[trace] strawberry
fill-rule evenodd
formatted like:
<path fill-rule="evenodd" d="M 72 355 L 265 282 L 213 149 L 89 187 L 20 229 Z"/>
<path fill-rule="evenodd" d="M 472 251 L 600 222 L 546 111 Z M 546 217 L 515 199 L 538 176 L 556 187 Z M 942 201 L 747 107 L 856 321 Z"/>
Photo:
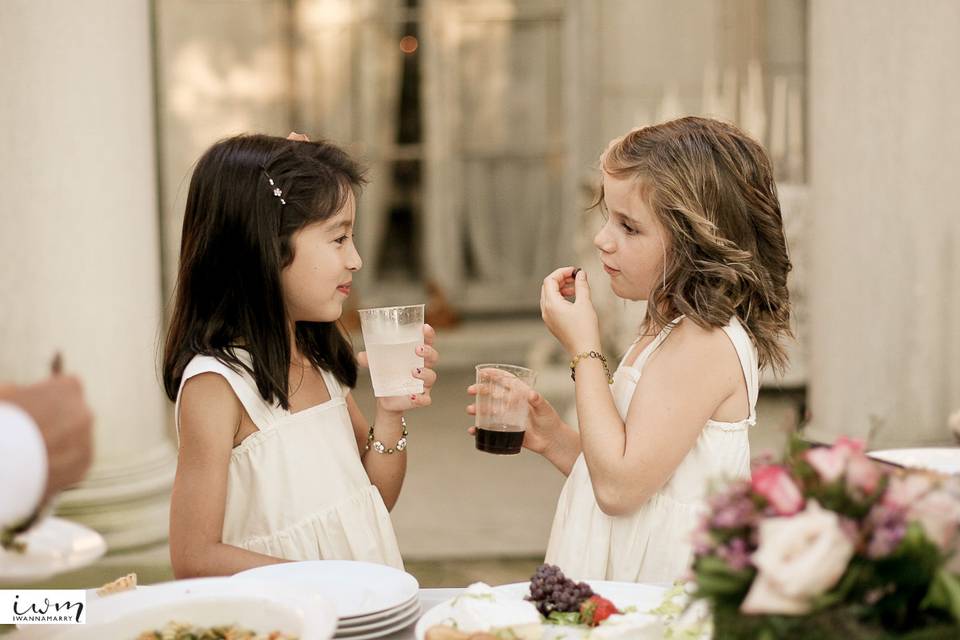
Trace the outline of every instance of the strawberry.
<path fill-rule="evenodd" d="M 590 626 L 597 626 L 614 614 L 620 612 L 611 601 L 598 595 L 593 595 L 581 604 L 580 611 L 581 621 Z"/>

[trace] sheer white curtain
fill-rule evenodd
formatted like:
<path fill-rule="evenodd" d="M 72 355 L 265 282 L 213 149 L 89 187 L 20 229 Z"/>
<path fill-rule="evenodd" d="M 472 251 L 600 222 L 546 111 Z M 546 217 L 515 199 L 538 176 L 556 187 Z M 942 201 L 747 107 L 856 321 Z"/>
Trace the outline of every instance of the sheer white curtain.
<path fill-rule="evenodd" d="M 537 308 L 540 281 L 557 263 L 563 246 L 572 246 L 574 231 L 564 227 L 565 111 L 563 96 L 564 2 L 552 1 L 489 0 L 470 2 L 459 0 L 425 0 L 423 13 L 424 41 L 425 220 L 427 272 L 460 308 L 495 311 Z"/>
<path fill-rule="evenodd" d="M 388 225 L 391 166 L 395 146 L 398 100 L 403 60 L 399 45 L 402 27 L 402 0 L 300 0 L 296 5 L 293 22 L 296 41 L 294 52 L 294 72 L 295 118 L 300 128 L 316 132 L 348 149 L 369 168 L 369 182 L 365 189 L 358 213 L 357 238 L 358 246 L 367 266 L 357 274 L 364 292 L 373 286 L 378 252 Z"/>

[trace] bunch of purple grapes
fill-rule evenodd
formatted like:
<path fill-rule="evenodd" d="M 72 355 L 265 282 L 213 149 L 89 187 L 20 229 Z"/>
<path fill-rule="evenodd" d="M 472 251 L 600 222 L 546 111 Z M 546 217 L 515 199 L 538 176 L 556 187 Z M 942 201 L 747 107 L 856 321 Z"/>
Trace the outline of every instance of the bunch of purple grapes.
<path fill-rule="evenodd" d="M 566 577 L 558 567 L 550 564 L 542 564 L 537 570 L 530 582 L 530 593 L 527 599 L 535 604 L 540 613 L 547 617 L 552 611 L 567 612 L 577 612 L 584 601 L 593 595 L 592 589 L 584 582 L 575 582 Z"/>

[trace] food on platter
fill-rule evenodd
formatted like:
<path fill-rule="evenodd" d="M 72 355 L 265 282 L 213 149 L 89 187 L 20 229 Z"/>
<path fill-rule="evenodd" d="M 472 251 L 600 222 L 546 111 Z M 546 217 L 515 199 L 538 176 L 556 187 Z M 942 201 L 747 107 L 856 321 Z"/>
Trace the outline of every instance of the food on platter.
<path fill-rule="evenodd" d="M 462 632 L 452 626 L 444 625 L 436 625 L 427 630 L 425 640 L 500 640 L 497 636 L 485 632 L 473 633 Z"/>
<path fill-rule="evenodd" d="M 111 595 L 122 592 L 136 589 L 137 585 L 137 573 L 130 573 L 105 584 L 96 590 L 96 594 L 101 597 Z"/>
<path fill-rule="evenodd" d="M 239 628 L 234 625 L 227 625 L 211 627 L 199 627 L 183 623 L 171 621 L 161 629 L 146 631 L 140 634 L 136 640 L 297 640 L 296 637 L 277 631 L 261 634 L 248 630 Z"/>
<path fill-rule="evenodd" d="M 542 635 L 541 617 L 534 605 L 526 601 L 516 599 L 494 591 L 489 585 L 481 582 L 470 585 L 463 594 L 454 599 L 451 604 L 449 619 L 445 625 L 459 632 L 474 633 L 485 632 L 498 637 L 505 636 L 518 640 L 539 640 Z"/>

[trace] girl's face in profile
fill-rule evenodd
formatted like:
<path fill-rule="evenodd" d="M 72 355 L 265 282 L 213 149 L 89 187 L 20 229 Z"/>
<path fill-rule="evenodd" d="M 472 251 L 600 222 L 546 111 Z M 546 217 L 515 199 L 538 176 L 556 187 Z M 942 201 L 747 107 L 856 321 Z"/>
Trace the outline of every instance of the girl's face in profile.
<path fill-rule="evenodd" d="M 289 318 L 294 321 L 329 322 L 336 321 L 341 316 L 343 303 L 349 295 L 354 271 L 361 269 L 362 261 L 354 244 L 353 231 L 356 213 L 355 199 L 351 190 L 345 205 L 338 213 L 323 221 L 306 225 L 291 237 L 294 259 L 280 274 L 284 300 Z"/>
<path fill-rule="evenodd" d="M 666 254 L 670 249 L 670 243 L 665 229 L 643 197 L 642 183 L 634 178 L 618 178 L 603 172 L 605 223 L 594 239 L 604 269 L 610 277 L 612 290 L 619 297 L 635 301 L 647 300 L 654 286 L 662 281 Z"/>

